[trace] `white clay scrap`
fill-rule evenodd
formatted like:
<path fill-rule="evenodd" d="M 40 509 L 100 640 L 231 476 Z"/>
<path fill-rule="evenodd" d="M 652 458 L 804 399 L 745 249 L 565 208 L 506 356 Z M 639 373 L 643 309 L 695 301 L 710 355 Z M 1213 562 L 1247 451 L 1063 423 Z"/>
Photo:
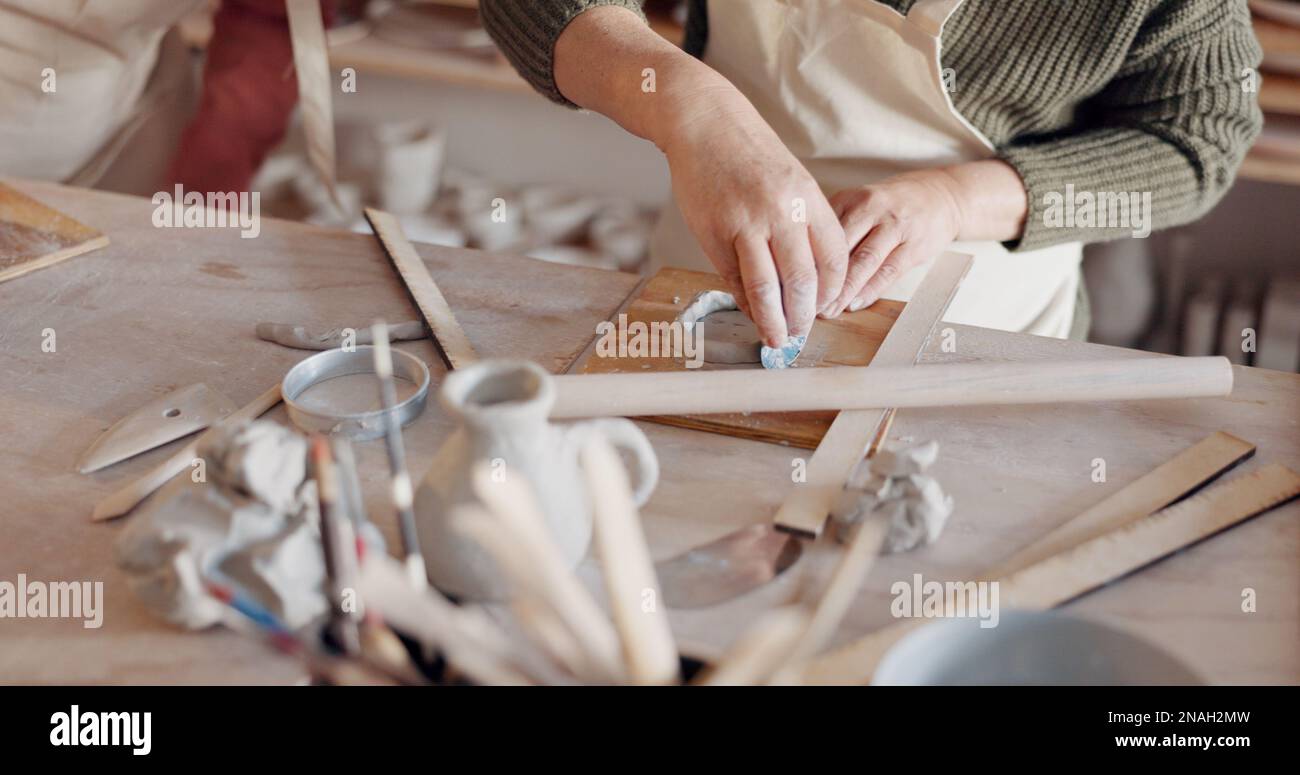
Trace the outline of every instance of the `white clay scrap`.
<path fill-rule="evenodd" d="M 229 579 L 293 628 L 300 627 L 325 611 L 323 558 L 320 545 L 314 480 L 305 480 L 306 439 L 279 424 L 263 421 L 234 428 L 219 428 L 197 453 L 206 466 L 206 482 L 186 472 L 172 482 L 132 521 L 116 543 L 117 562 L 128 574 L 130 585 L 151 610 L 171 622 L 194 630 L 220 622 L 224 607 L 206 592 L 204 578 Z"/>
<path fill-rule="evenodd" d="M 937 480 L 923 473 L 937 459 L 938 442 L 930 441 L 893 450 L 881 450 L 856 472 L 840 495 L 831 515 L 838 526 L 840 539 L 846 542 L 867 517 L 886 519 L 889 526 L 883 550 L 888 553 L 898 553 L 931 543 L 938 538 L 953 510 L 953 499 L 944 493 Z"/>

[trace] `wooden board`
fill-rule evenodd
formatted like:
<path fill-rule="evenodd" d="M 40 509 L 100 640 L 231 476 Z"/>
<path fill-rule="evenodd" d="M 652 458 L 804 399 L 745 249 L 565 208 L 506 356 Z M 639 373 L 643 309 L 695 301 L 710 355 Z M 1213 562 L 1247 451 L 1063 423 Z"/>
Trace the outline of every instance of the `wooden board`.
<path fill-rule="evenodd" d="M 812 368 L 820 366 L 865 366 L 870 362 L 904 307 L 901 301 L 881 300 L 866 309 L 831 320 L 818 319 L 794 368 Z M 643 419 L 664 424 L 811 449 L 817 446 L 835 418 L 836 411 L 819 412 L 665 416 L 647 417 Z M 624 311 L 627 325 L 672 322 L 698 292 L 726 287 L 721 278 L 713 274 L 666 267 L 651 278 Z M 684 359 L 667 357 L 601 357 L 599 350 L 593 350 L 578 372 L 588 374 L 687 371 Z M 762 369 L 761 365 L 723 366 L 706 364 L 701 369 Z"/>
<path fill-rule="evenodd" d="M 64 260 L 109 245 L 109 239 L 100 232 L 5 185 L 0 182 L 0 283 Z"/>

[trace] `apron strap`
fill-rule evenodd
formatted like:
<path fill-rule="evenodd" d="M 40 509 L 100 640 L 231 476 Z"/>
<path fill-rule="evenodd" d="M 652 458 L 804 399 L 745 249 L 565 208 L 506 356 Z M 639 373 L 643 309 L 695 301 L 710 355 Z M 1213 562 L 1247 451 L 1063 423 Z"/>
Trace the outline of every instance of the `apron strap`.
<path fill-rule="evenodd" d="M 911 8 L 906 17 L 908 22 L 918 27 L 931 37 L 938 38 L 946 21 L 964 0 L 919 0 Z"/>

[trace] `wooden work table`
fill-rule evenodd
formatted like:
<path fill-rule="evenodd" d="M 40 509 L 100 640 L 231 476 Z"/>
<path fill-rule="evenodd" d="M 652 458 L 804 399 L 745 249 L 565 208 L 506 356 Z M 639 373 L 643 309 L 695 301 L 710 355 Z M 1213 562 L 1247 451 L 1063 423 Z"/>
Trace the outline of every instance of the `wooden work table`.
<path fill-rule="evenodd" d="M 149 201 L 23 181 L 9 183 L 111 236 L 110 247 L 0 285 L 0 580 L 104 581 L 106 602 L 103 629 L 84 629 L 80 621 L 0 619 L 0 682 L 289 683 L 302 678 L 297 665 L 229 632 L 185 633 L 147 615 L 114 565 L 113 542 L 127 522 L 90 523 L 93 502 L 171 454 L 174 444 L 93 474 L 77 474 L 73 462 L 100 433 L 124 414 L 179 386 L 204 380 L 242 405 L 272 385 L 305 353 L 258 340 L 252 330 L 258 321 L 361 326 L 382 315 L 392 322 L 417 316 L 373 237 L 266 219 L 259 238 L 242 240 L 234 229 L 163 229 L 152 227 Z M 969 579 L 1212 431 L 1223 429 L 1258 445 L 1258 454 L 1233 474 L 1275 461 L 1300 470 L 1300 376 L 1239 367 L 1230 399 L 900 411 L 890 439 L 940 439 L 942 446 L 936 473 L 958 506 L 941 541 L 923 550 L 877 561 L 838 639 L 842 640 L 889 622 L 889 585 L 921 572 L 927 580 Z M 1300 503 L 1291 503 L 1068 605 L 1070 612 L 1100 619 L 1147 638 L 1176 654 L 1210 682 L 1300 683 Z M 473 251 L 419 247 L 475 348 L 484 356 L 531 358 L 553 372 L 565 371 L 634 288 L 637 277 Z M 665 558 L 742 525 L 769 520 L 791 484 L 792 459 L 807 451 L 643 423 L 662 463 L 662 482 L 642 516 L 655 558 Z M 1138 356 L 1132 351 L 955 325 L 957 352 L 943 355 L 934 345 L 924 360 L 1008 361 Z M 718 653 L 758 612 L 795 594 L 799 573 L 790 572 L 771 585 L 714 609 L 672 613 L 673 628 L 684 645 L 703 657 Z M 386 500 L 383 442 L 357 445 L 370 514 L 395 542 L 394 522 Z M 431 400 L 425 413 L 405 431 L 413 474 L 421 476 L 451 423 Z M 430 342 L 402 344 L 443 373 Z M 56 331 L 57 352 L 42 352 L 42 331 Z M 1241 611 L 1245 588 L 1255 590 L 1257 611 Z M 1107 482 L 1093 482 L 1093 460 L 1106 462 Z M 588 558 L 582 575 L 595 582 L 594 563 Z M 281 407 L 267 416 L 285 422 Z"/>

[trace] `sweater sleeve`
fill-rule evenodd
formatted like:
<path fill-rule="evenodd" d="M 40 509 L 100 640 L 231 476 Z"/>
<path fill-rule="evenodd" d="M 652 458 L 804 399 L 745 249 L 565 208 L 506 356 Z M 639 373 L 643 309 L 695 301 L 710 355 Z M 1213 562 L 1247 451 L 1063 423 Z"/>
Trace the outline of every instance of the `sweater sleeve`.
<path fill-rule="evenodd" d="M 513 66 L 530 85 L 550 100 L 569 107 L 577 107 L 560 93 L 555 83 L 553 69 L 555 44 L 562 32 L 573 19 L 594 7 L 610 5 L 628 8 L 644 18 L 643 0 L 480 0 L 479 9 L 484 27 Z"/>
<path fill-rule="evenodd" d="M 1115 78 L 1093 98 L 1079 106 L 1074 127 L 1051 135 L 1015 139 L 999 150 L 999 156 L 1019 171 L 1028 192 L 1029 208 L 1024 234 L 1007 248 L 1025 251 L 1071 241 L 1096 242 L 1130 236 L 1132 227 L 1067 226 L 1051 215 L 1051 205 L 1067 199 L 1067 185 L 1075 192 L 1150 194 L 1150 212 L 1141 213 L 1152 230 L 1193 221 L 1211 209 L 1229 189 L 1245 154 L 1263 126 L 1255 89 L 1262 52 L 1254 36 L 1244 0 L 1221 4 L 1179 0 L 1166 0 L 1148 17 Z"/>

